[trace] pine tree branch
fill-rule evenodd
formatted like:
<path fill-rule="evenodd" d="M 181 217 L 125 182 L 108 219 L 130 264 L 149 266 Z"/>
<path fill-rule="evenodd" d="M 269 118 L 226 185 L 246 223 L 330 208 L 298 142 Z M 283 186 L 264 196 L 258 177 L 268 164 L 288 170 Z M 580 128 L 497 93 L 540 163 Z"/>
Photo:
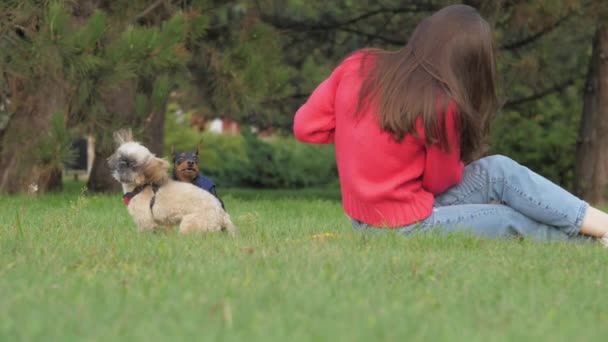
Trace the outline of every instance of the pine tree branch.
<path fill-rule="evenodd" d="M 563 91 L 572 85 L 579 80 L 585 78 L 585 75 L 578 75 L 573 77 L 551 87 L 542 90 L 531 95 L 506 101 L 503 108 L 512 108 L 520 106 L 520 105 L 539 100 L 546 96 Z"/>
<path fill-rule="evenodd" d="M 265 22 L 279 29 L 301 31 L 308 31 L 331 30 L 342 29 L 347 26 L 360 22 L 377 15 L 384 14 L 414 13 L 425 12 L 430 12 L 438 9 L 438 6 L 425 2 L 423 2 L 404 7 L 393 8 L 383 7 L 363 13 L 348 19 L 341 21 L 336 20 L 332 17 L 327 24 L 320 21 L 312 21 L 296 20 L 288 17 L 284 17 L 277 15 L 271 15 L 260 11 L 260 18 Z"/>
<path fill-rule="evenodd" d="M 150 13 L 160 6 L 165 4 L 165 0 L 157 0 L 149 6 L 146 9 L 136 16 L 134 21 L 138 22 L 139 21 L 144 18 Z"/>
<path fill-rule="evenodd" d="M 327 27 L 327 29 L 338 28 L 359 22 L 379 14 L 383 14 L 387 13 L 394 14 L 408 12 L 410 13 L 415 12 L 428 12 L 433 11 L 437 9 L 437 7 L 429 4 L 424 4 L 423 7 L 422 4 L 415 4 L 410 7 L 396 8 L 387 8 L 383 7 L 379 9 L 365 13 L 347 20 L 341 22 L 337 22 L 332 25 Z"/>
<path fill-rule="evenodd" d="M 406 40 L 401 40 L 389 37 L 367 32 L 362 31 L 350 28 L 342 27 L 344 28 L 339 28 L 339 30 L 350 33 L 365 37 L 371 39 L 375 39 L 385 43 L 396 45 L 404 45 L 406 42 Z"/>
<path fill-rule="evenodd" d="M 572 12 L 570 12 L 564 16 L 560 17 L 559 19 L 547 26 L 525 38 L 511 42 L 508 42 L 501 45 L 500 48 L 504 50 L 512 50 L 521 48 L 534 42 L 538 40 L 547 34 L 553 31 L 568 19 L 572 14 Z"/>

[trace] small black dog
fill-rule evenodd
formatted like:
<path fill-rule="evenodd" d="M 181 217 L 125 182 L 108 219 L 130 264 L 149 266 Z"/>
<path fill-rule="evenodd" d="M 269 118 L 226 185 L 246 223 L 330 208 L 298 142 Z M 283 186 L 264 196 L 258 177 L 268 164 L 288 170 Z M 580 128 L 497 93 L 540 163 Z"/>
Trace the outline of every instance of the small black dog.
<path fill-rule="evenodd" d="M 215 196 L 219 201 L 224 210 L 225 206 L 223 202 L 217 194 L 215 182 L 203 175 L 199 170 L 198 162 L 199 148 L 197 147 L 195 151 L 185 151 L 183 152 L 172 149 L 173 163 L 173 179 L 179 181 L 191 183 Z"/>

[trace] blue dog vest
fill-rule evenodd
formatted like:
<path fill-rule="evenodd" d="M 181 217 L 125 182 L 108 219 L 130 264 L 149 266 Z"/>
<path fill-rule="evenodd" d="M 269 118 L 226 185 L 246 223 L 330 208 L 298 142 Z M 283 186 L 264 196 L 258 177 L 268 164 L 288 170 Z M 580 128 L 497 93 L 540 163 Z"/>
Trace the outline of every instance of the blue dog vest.
<path fill-rule="evenodd" d="M 199 173 L 199 175 L 195 178 L 193 183 L 198 187 L 207 191 L 215 195 L 215 183 L 210 179 L 204 176 L 203 174 Z"/>

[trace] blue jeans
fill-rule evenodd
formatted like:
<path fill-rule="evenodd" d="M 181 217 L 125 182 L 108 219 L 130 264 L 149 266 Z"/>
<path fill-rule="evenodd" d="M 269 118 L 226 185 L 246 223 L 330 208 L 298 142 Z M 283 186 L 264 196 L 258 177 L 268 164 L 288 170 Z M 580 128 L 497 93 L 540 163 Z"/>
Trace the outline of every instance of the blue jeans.
<path fill-rule="evenodd" d="M 465 167 L 461 183 L 436 196 L 432 215 L 418 223 L 396 229 L 402 233 L 409 234 L 419 231 L 439 230 L 445 232 L 466 231 L 478 236 L 494 238 L 499 237 L 522 237 L 545 241 L 552 240 L 583 239 L 579 232 L 588 204 L 541 176 L 507 157 L 497 155 L 483 158 Z M 362 230 L 371 227 L 353 219 L 353 225 L 356 229 Z"/>

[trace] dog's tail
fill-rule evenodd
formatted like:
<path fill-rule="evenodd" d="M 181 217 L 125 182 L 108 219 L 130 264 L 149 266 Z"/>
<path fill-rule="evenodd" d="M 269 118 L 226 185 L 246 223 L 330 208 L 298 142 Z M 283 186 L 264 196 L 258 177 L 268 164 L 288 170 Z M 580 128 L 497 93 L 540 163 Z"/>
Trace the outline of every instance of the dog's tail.
<path fill-rule="evenodd" d="M 133 141 L 133 135 L 131 129 L 125 128 L 123 128 L 113 133 L 113 136 L 114 140 L 119 146 L 125 143 Z"/>
<path fill-rule="evenodd" d="M 222 226 L 222 230 L 234 235 L 238 233 L 238 229 L 233 223 L 228 213 L 224 212 Z"/>

